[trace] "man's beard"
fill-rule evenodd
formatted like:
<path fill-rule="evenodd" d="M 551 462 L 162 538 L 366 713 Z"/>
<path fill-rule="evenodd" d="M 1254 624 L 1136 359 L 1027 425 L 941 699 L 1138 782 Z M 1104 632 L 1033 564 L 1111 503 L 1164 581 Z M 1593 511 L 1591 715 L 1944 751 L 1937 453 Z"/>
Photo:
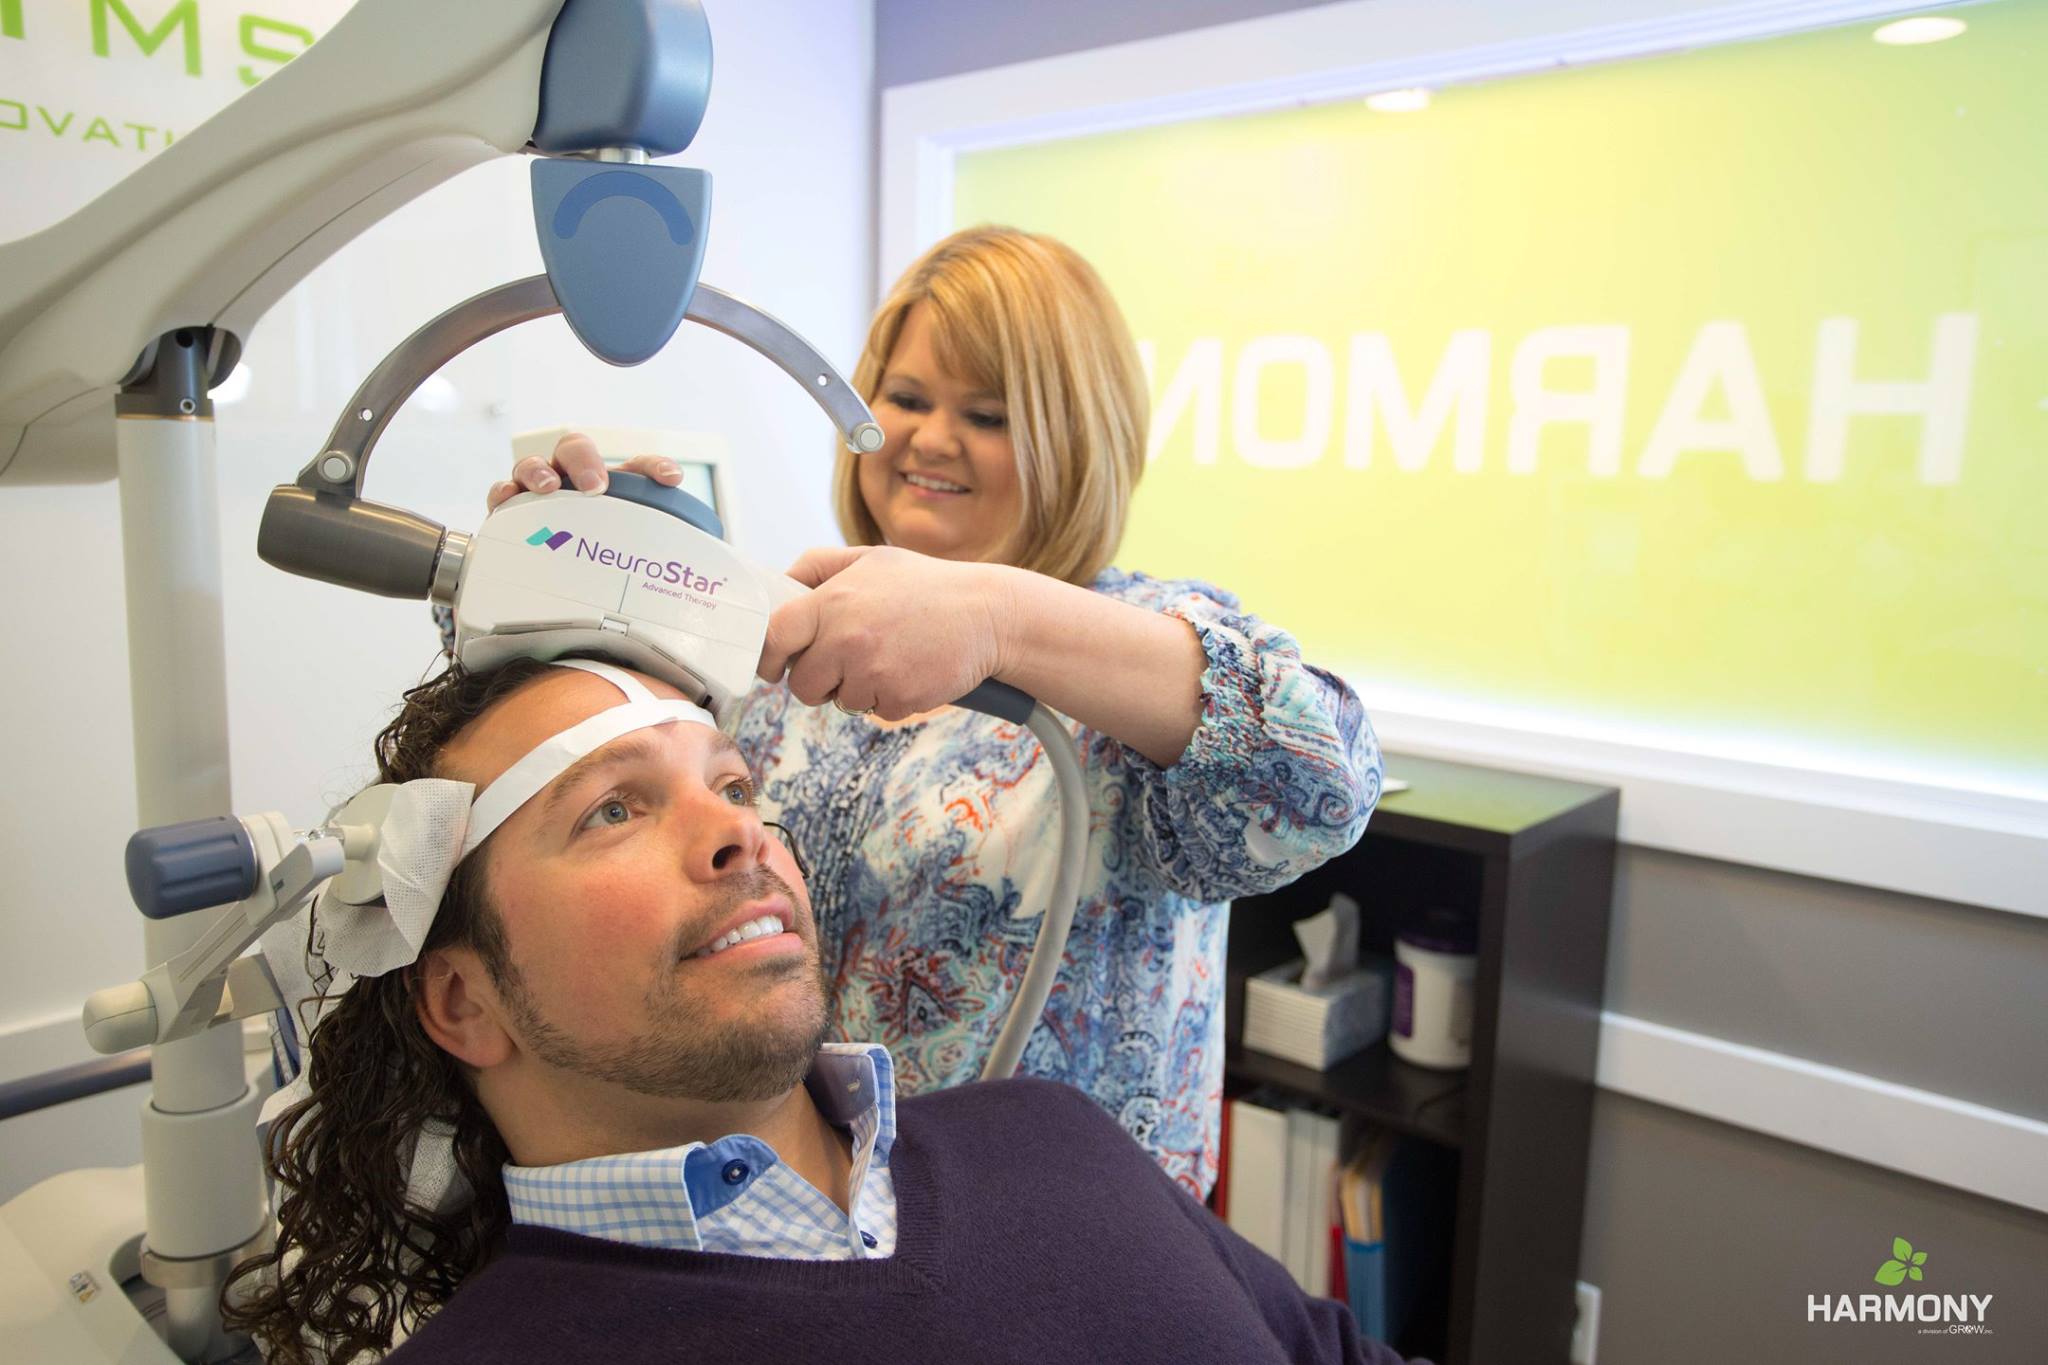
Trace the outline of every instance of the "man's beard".
<path fill-rule="evenodd" d="M 647 998 L 651 1026 L 643 1036 L 626 1042 L 591 1043 L 575 1039 L 542 1016 L 515 969 L 496 983 L 531 1053 L 549 1065 L 649 1095 L 712 1102 L 756 1102 L 786 1093 L 805 1078 L 829 1030 L 826 981 L 819 958 L 807 965 L 798 957 L 759 964 L 754 973 L 766 985 L 808 970 L 816 974 L 815 1017 L 803 1022 L 751 1021 L 741 1027 L 713 1022 L 699 1001 L 682 993 L 674 970 L 657 976 Z M 714 906 L 688 932 L 699 933 L 748 903 L 778 892 L 788 897 L 794 915 L 797 893 L 772 870 L 762 867 L 732 883 Z M 670 963 L 679 962 L 690 939 L 680 938 L 671 951 Z"/>

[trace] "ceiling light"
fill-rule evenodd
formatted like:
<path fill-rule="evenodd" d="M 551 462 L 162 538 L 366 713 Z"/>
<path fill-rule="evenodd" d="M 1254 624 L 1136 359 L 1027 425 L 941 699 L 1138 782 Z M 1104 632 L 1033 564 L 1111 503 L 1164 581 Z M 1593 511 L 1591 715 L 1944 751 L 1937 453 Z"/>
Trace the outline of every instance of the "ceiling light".
<path fill-rule="evenodd" d="M 1378 112 L 1395 113 L 1420 111 L 1430 106 L 1431 92 L 1425 88 L 1408 88 L 1379 92 L 1367 97 L 1365 101 L 1368 108 Z"/>
<path fill-rule="evenodd" d="M 1878 42 L 1889 45 L 1918 45 L 1936 42 L 1951 38 L 1964 32 L 1967 26 L 1963 20 L 1944 16 L 1919 16 L 1898 20 L 1878 27 L 1871 36 Z"/>

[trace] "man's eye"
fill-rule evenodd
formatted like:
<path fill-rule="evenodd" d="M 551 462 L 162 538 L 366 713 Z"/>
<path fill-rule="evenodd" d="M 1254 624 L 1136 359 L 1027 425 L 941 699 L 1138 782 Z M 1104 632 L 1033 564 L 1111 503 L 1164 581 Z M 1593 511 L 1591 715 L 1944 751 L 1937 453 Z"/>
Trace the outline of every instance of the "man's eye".
<path fill-rule="evenodd" d="M 588 829 L 609 825 L 614 826 L 625 823 L 631 816 L 631 808 L 623 799 L 613 798 L 600 803 L 584 821 L 582 828 Z"/>
<path fill-rule="evenodd" d="M 752 806 L 756 804 L 757 794 L 752 782 L 746 779 L 732 779 L 724 789 L 724 793 L 732 804 L 744 806 Z"/>

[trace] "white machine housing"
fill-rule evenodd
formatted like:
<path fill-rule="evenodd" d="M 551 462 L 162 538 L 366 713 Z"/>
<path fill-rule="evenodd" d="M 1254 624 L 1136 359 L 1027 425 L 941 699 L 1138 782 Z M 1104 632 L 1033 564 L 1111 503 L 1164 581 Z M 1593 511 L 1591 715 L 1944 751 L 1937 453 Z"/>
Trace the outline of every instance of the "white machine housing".
<path fill-rule="evenodd" d="M 457 657 L 469 668 L 485 670 L 514 657 L 555 657 L 577 651 L 599 651 L 673 682 L 723 721 L 729 705 L 753 685 L 772 610 L 805 591 L 799 583 L 750 563 L 721 539 L 670 512 L 617 497 L 565 492 L 513 496 L 489 516 L 468 543 L 454 600 Z"/>

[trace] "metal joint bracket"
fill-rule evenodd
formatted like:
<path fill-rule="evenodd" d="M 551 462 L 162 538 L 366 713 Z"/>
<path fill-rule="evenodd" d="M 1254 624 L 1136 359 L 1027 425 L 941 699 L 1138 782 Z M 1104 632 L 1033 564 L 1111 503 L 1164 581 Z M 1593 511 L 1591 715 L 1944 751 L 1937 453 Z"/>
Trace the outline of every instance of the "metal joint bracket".
<path fill-rule="evenodd" d="M 142 351 L 121 383 L 116 399 L 116 414 L 123 418 L 209 419 L 213 416 L 208 390 L 225 378 L 239 360 L 240 340 L 224 329 L 202 326 L 177 328 L 155 339 Z"/>

